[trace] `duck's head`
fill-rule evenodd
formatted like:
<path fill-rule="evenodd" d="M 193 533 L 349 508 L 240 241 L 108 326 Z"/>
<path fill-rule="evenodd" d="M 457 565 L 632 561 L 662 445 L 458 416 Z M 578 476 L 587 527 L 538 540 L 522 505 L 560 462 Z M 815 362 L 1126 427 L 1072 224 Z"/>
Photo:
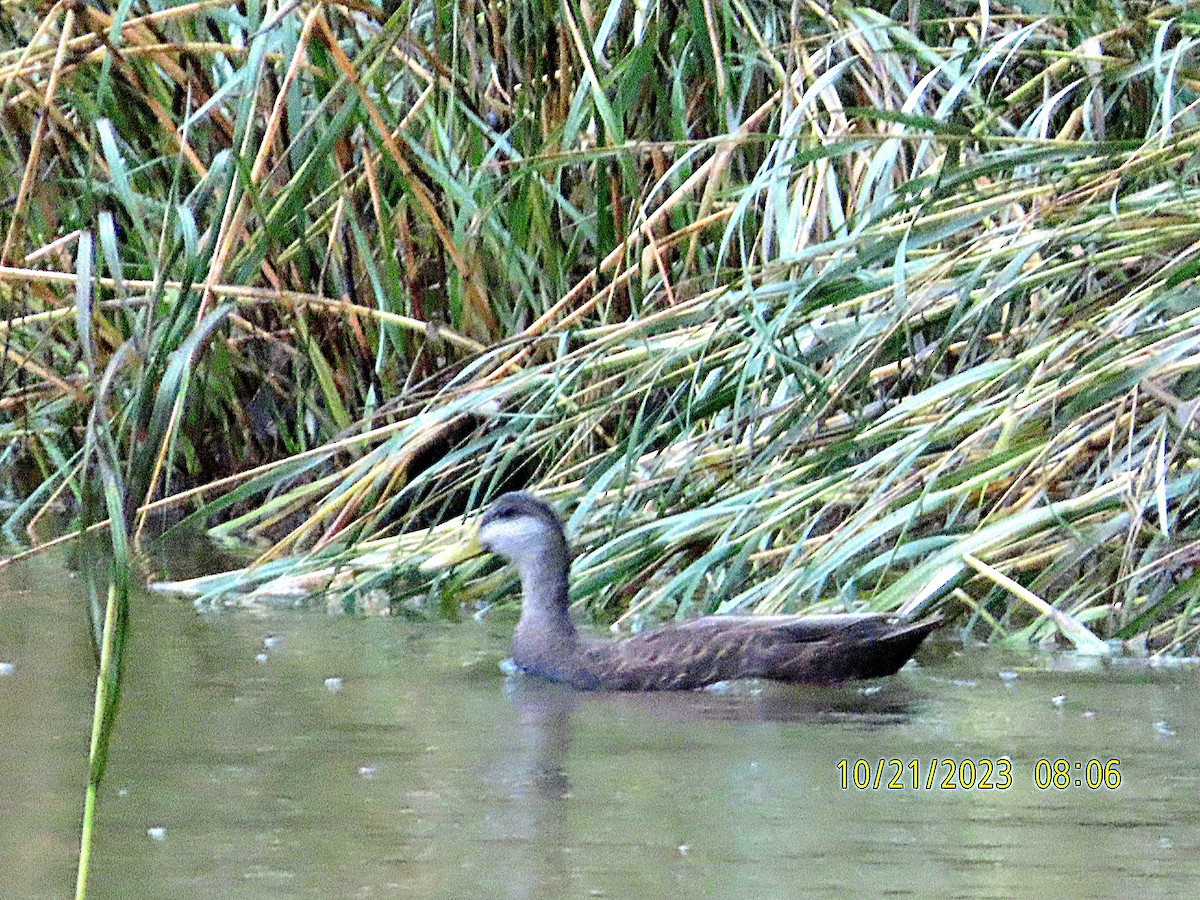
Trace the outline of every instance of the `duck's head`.
<path fill-rule="evenodd" d="M 545 502 L 525 492 L 510 492 L 502 495 L 491 504 L 480 520 L 478 539 L 483 549 L 498 554 L 523 569 L 530 564 L 544 564 L 550 561 L 548 557 L 561 557 L 567 554 L 567 546 L 562 526 L 553 508 Z"/>
<path fill-rule="evenodd" d="M 562 526 L 553 508 L 542 500 L 523 492 L 501 494 L 484 513 L 471 535 L 427 558 L 419 567 L 424 571 L 436 571 L 467 560 L 484 552 L 496 553 L 514 564 L 524 573 L 566 570 L 570 563 L 570 556 Z"/>

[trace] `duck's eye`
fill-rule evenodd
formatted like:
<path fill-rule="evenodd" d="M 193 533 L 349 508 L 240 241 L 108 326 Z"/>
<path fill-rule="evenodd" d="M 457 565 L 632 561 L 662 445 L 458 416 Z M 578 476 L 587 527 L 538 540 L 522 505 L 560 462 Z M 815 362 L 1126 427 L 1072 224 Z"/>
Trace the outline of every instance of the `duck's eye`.
<path fill-rule="evenodd" d="M 516 510 L 509 508 L 494 509 L 489 517 L 493 521 L 497 521 L 509 519 L 515 515 Z"/>

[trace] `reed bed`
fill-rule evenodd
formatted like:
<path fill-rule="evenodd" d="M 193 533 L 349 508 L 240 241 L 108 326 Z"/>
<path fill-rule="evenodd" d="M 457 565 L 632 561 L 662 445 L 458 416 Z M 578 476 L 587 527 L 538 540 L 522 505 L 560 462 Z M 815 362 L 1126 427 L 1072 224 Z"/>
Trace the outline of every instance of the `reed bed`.
<path fill-rule="evenodd" d="M 6 534 L 44 547 L 62 510 L 78 516 L 73 532 L 118 522 L 132 549 L 184 526 L 260 547 L 256 566 L 198 584 L 201 593 L 323 591 L 362 609 L 499 597 L 508 582 L 489 562 L 470 562 L 432 581 L 415 567 L 499 491 L 523 486 L 552 498 L 569 517 L 578 598 L 596 618 L 626 625 L 716 611 L 953 610 L 976 638 L 1065 642 L 1098 653 L 1120 640 L 1161 655 L 1195 654 L 1199 633 L 1196 415 L 1200 374 L 1199 19 L 1190 4 L 879 3 L 662 0 L 638 4 L 243 3 L 131 4 L 0 5 L 0 302 L 4 305 L 0 433 Z"/>

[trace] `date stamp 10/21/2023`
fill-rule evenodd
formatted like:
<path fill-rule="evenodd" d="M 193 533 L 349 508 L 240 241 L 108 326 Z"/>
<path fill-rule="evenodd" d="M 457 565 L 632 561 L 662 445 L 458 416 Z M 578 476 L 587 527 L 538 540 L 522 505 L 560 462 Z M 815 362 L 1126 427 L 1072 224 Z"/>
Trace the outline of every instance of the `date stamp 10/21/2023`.
<path fill-rule="evenodd" d="M 1008 758 L 955 759 L 934 757 L 927 759 L 909 758 L 841 759 L 836 762 L 838 786 L 842 790 L 1009 790 L 1014 784 L 1014 766 Z M 1117 790 L 1121 785 L 1120 759 L 1097 759 L 1077 760 L 1040 758 L 1034 761 L 1030 775 L 1031 783 L 1036 789 L 1046 791 L 1071 789 L 1100 790 Z"/>

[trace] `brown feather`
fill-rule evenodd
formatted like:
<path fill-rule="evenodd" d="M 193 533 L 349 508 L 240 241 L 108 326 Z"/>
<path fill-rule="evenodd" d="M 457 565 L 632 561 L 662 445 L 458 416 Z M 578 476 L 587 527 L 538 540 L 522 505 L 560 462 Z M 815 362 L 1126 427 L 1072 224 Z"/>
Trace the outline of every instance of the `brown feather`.
<path fill-rule="evenodd" d="M 820 637 L 814 637 L 801 619 L 762 628 L 751 622 L 721 623 L 722 617 L 710 617 L 614 641 L 582 641 L 572 655 L 567 680 L 578 687 L 617 690 L 694 689 L 718 682 L 746 678 L 761 678 L 802 684 L 836 684 L 843 681 L 892 675 L 910 658 L 924 638 L 942 623 L 936 617 L 916 623 L 898 622 L 883 615 L 866 618 L 848 615 L 846 623 L 823 623 Z"/>

